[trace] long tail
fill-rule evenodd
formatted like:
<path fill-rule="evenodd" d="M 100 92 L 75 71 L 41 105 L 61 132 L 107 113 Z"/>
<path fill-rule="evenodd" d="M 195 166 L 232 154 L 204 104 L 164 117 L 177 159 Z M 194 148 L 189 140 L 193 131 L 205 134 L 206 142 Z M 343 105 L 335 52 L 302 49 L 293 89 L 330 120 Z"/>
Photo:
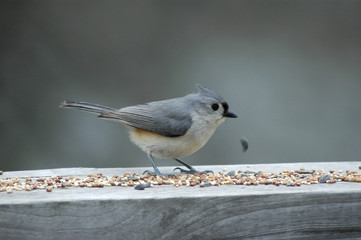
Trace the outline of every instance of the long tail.
<path fill-rule="evenodd" d="M 118 110 L 116 109 L 96 104 L 84 102 L 78 102 L 65 100 L 65 101 L 61 103 L 59 107 L 66 108 L 71 108 L 88 112 L 98 114 L 100 115 L 101 114 L 104 112 L 112 112 Z"/>

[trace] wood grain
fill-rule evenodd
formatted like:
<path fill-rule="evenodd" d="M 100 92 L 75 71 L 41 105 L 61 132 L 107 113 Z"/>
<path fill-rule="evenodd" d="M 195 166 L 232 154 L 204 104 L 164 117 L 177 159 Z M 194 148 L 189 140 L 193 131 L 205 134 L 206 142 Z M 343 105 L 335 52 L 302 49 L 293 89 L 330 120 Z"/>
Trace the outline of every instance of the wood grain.
<path fill-rule="evenodd" d="M 11 194 L 0 193 L 0 239 L 200 239 L 361 239 L 361 183 L 340 182 L 335 184 L 318 184 L 309 186 L 293 187 L 261 185 L 255 186 L 247 186 L 231 185 L 205 188 L 193 187 L 157 186 L 140 191 L 128 187 L 80 188 L 55 189 L 50 193 L 43 190 L 15 192 Z M 224 167 L 228 170 L 245 170 L 275 172 L 298 169 L 302 167 L 307 169 L 344 170 L 359 171 L 360 162 L 339 162 L 337 163 L 308 163 L 257 165 L 197 166 L 198 170 L 209 169 L 220 172 Z M 119 175 L 125 172 L 143 172 L 145 168 L 127 169 L 103 169 L 76 168 L 72 169 L 56 169 L 29 171 L 6 172 L 0 177 L 43 176 L 64 175 L 80 176 L 100 172 L 106 175 Z M 174 168 L 166 167 L 162 171 L 169 172 Z"/>

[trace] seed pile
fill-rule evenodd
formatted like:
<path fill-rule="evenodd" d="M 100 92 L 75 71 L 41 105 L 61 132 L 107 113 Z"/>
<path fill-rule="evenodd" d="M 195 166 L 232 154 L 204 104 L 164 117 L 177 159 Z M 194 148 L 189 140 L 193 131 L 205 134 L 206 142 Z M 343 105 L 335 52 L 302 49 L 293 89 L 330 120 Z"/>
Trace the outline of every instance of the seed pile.
<path fill-rule="evenodd" d="M 134 189 L 140 190 L 157 185 L 172 185 L 177 187 L 184 186 L 193 186 L 205 187 L 227 185 L 237 185 L 256 186 L 260 184 L 264 185 L 287 186 L 291 187 L 295 186 L 308 185 L 322 183 L 327 183 L 331 184 L 342 181 L 347 182 L 361 182 L 361 174 L 356 171 L 351 171 L 347 170 L 345 175 L 342 170 L 336 171 L 331 170 L 327 172 L 323 170 L 306 170 L 302 168 L 299 170 L 286 170 L 280 173 L 269 173 L 261 171 L 257 172 L 247 171 L 231 171 L 227 173 L 226 169 L 216 174 L 212 173 L 181 174 L 174 176 L 163 177 L 159 176 L 132 174 L 126 173 L 120 176 L 106 177 L 101 173 L 95 174 L 91 174 L 86 177 L 76 177 L 72 176 L 68 177 L 60 176 L 45 177 L 33 178 L 29 177 L 19 178 L 6 178 L 0 179 L 0 192 L 12 193 L 14 191 L 30 191 L 40 189 L 44 189 L 50 193 L 53 189 L 75 187 L 86 188 L 121 187 L 134 187 Z"/>

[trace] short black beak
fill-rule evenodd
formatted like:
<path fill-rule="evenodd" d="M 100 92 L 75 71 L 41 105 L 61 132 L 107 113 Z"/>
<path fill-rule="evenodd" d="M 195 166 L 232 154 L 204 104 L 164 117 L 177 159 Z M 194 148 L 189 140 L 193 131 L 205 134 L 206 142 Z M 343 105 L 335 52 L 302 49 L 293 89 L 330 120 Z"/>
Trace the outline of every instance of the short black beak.
<path fill-rule="evenodd" d="M 234 113 L 230 111 L 227 111 L 223 113 L 223 117 L 232 118 L 237 118 L 237 115 Z"/>

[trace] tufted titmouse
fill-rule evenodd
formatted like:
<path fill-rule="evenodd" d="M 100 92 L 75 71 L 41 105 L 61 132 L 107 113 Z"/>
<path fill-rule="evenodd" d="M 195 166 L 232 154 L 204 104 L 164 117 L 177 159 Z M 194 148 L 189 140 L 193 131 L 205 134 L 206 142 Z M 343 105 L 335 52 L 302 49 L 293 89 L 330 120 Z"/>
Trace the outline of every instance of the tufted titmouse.
<path fill-rule="evenodd" d="M 154 161 L 152 156 L 159 158 L 172 158 L 189 169 L 187 170 L 178 168 L 181 172 L 192 173 L 198 172 L 194 168 L 178 158 L 191 155 L 205 145 L 220 124 L 225 121 L 225 118 L 235 118 L 238 116 L 230 111 L 227 102 L 219 95 L 213 91 L 201 85 L 197 85 L 198 92 L 187 95 L 183 97 L 151 102 L 144 104 L 116 109 L 95 104 L 83 102 L 64 101 L 59 107 L 72 108 L 98 114 L 99 118 L 118 121 L 128 127 L 131 140 L 140 148 L 145 152 L 150 160 L 157 175 L 162 175 L 158 169 Z"/>

